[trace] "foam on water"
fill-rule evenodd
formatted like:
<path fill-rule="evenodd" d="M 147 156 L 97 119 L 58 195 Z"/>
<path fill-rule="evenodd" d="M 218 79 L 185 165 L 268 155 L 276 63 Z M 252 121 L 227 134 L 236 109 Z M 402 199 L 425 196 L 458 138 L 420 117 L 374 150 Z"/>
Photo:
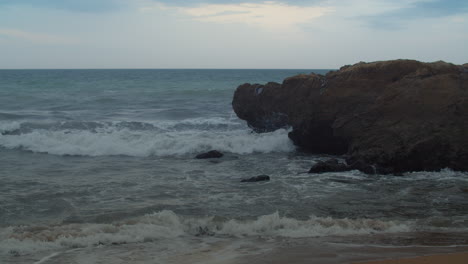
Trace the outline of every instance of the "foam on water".
<path fill-rule="evenodd" d="M 256 236 L 271 236 L 292 237 L 296 238 L 305 237 L 314 237 L 336 235 L 370 234 L 376 232 L 405 232 L 410 230 L 409 225 L 390 221 L 384 221 L 368 219 L 336 219 L 329 217 L 324 218 L 322 217 L 311 216 L 308 220 L 299 220 L 292 218 L 282 217 L 277 213 L 263 216 L 252 222 L 246 221 L 230 220 L 223 226 L 219 233 L 237 236 L 239 235 Z"/>
<path fill-rule="evenodd" d="M 277 213 L 261 216 L 253 220 L 223 220 L 216 217 L 193 218 L 180 216 L 171 211 L 163 211 L 116 223 L 102 224 L 74 224 L 50 226 L 36 226 L 10 227 L 0 230 L 0 254 L 16 254 L 23 255 L 40 251 L 97 246 L 102 245 L 155 242 L 162 239 L 168 239 L 186 236 L 211 236 L 246 237 L 289 237 L 293 238 L 304 237 L 318 237 L 322 236 L 404 232 L 411 230 L 411 224 L 408 223 L 367 219 L 342 219 L 324 218 L 312 216 L 306 220 L 299 220 L 281 216 Z"/>
<path fill-rule="evenodd" d="M 433 171 L 410 172 L 405 174 L 406 177 L 401 177 L 402 180 L 408 180 L 412 181 L 417 180 L 423 180 L 446 181 L 451 180 L 464 181 L 468 181 L 467 173 L 466 172 L 456 171 L 447 168 L 440 171 Z"/>
<path fill-rule="evenodd" d="M 201 125 L 205 126 L 216 125 L 238 125 L 238 123 L 228 119 L 220 117 L 213 117 L 209 118 L 197 118 L 185 119 L 178 121 L 171 121 L 167 120 L 163 121 L 146 121 L 149 123 L 153 124 L 153 125 L 161 128 L 168 129 L 172 128 L 178 125 Z"/>
<path fill-rule="evenodd" d="M 216 149 L 221 151 L 239 154 L 281 152 L 293 151 L 294 147 L 287 135 L 288 131 L 284 129 L 269 133 L 260 134 L 252 133 L 247 128 L 239 128 L 239 124 L 222 118 L 211 118 L 209 119 L 195 119 L 149 123 L 133 122 L 93 123 L 82 125 L 78 128 L 70 128 L 70 124 L 61 124 L 43 128 L 37 126 L 23 132 L 21 124 L 17 123 L 6 123 L 1 127 L 0 146 L 9 149 L 22 149 L 30 151 L 59 155 L 72 155 L 95 156 L 111 155 L 146 156 L 181 156 Z M 238 125 L 233 131 L 228 127 Z M 207 126 L 215 126 L 214 129 L 206 129 Z M 216 129 L 220 125 L 225 126 L 220 129 Z M 12 131 L 17 133 L 5 134 Z M 184 129 L 178 129 L 181 125 Z"/>
<path fill-rule="evenodd" d="M 7 132 L 12 131 L 19 129 L 20 129 L 21 125 L 21 123 L 16 121 L 7 122 L 1 121 L 0 122 L 0 134 Z"/>

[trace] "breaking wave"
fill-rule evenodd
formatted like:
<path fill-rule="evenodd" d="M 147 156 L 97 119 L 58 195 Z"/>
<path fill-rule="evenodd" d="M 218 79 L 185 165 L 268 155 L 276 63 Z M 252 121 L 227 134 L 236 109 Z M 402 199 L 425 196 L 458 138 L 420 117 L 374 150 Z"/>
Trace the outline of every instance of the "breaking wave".
<path fill-rule="evenodd" d="M 21 123 L 16 121 L 12 121 L 14 122 L 0 122 L 0 134 L 2 134 L 6 132 L 14 131 L 20 129 L 21 125 Z"/>
<path fill-rule="evenodd" d="M 300 220 L 281 216 L 277 213 L 261 216 L 253 220 L 222 219 L 218 217 L 194 218 L 180 216 L 171 211 L 163 211 L 124 221 L 110 224 L 73 224 L 50 226 L 29 226 L 11 227 L 0 229 L 0 254 L 29 254 L 37 251 L 70 248 L 89 247 L 103 245 L 137 243 L 154 242 L 160 240 L 188 236 L 258 237 L 270 238 L 275 237 L 316 237 L 334 235 L 344 235 L 382 233 L 406 232 L 411 230 L 410 224 L 401 222 L 385 221 L 366 219 L 344 219 L 324 218 L 312 216 L 306 220 Z"/>
<path fill-rule="evenodd" d="M 220 151 L 238 154 L 281 152 L 293 151 L 294 147 L 287 135 L 288 131 L 284 129 L 269 133 L 258 134 L 254 133 L 241 124 L 220 118 L 212 118 L 208 119 L 191 119 L 178 121 L 144 122 L 114 122 L 110 123 L 94 122 L 66 122 L 47 124 L 23 123 L 0 123 L 0 147 L 11 149 L 20 149 L 29 151 L 59 155 L 101 156 L 105 155 L 150 156 L 181 156 L 216 149 Z"/>

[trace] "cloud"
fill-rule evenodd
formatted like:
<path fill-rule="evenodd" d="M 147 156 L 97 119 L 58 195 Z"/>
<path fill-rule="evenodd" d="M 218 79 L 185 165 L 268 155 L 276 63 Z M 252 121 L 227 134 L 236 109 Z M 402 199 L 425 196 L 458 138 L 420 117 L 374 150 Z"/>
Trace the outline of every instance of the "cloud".
<path fill-rule="evenodd" d="M 300 6 L 274 1 L 264 1 L 260 3 L 255 3 L 251 2 L 247 3 L 227 4 L 203 4 L 196 6 L 182 6 L 174 7 L 180 12 L 191 17 L 192 19 L 203 22 L 220 23 L 236 23 L 252 25 L 271 30 L 291 29 L 301 24 L 307 23 L 315 19 L 333 11 L 332 7 L 310 6 Z M 167 8 L 169 7 L 159 2 L 158 7 Z"/>
<path fill-rule="evenodd" d="M 401 10 L 401 15 L 409 17 L 441 17 L 454 15 L 468 12 L 468 1 L 464 0 L 427 0 L 425 1 L 420 1 L 416 3 L 411 7 L 405 10 Z"/>
<path fill-rule="evenodd" d="M 401 6 L 400 8 L 391 10 L 370 16 L 363 17 L 371 26 L 382 29 L 399 29 L 404 27 L 409 21 L 447 17 L 461 15 L 468 16 L 468 1 L 464 0 L 419 0 L 417 1 L 413 1 Z"/>
<path fill-rule="evenodd" d="M 0 37 L 6 37 L 19 39 L 28 41 L 37 44 L 48 44 L 52 45 L 67 44 L 74 44 L 78 42 L 77 40 L 65 37 L 48 34 L 30 32 L 14 29 L 4 28 L 0 28 Z"/>
<path fill-rule="evenodd" d="M 172 5 L 177 6 L 192 6 L 202 4 L 239 4 L 248 2 L 249 3 L 262 3 L 266 1 L 267 0 L 204 0 L 200 1 L 188 0 L 155 0 L 158 2 Z M 295 1 L 287 0 L 282 1 L 285 2 L 290 2 L 295 4 L 296 5 L 309 5 L 309 6 L 313 4 L 320 3 L 328 1 L 329 0 L 293 0 Z"/>
<path fill-rule="evenodd" d="M 42 8 L 57 9 L 78 12 L 104 12 L 113 10 L 121 8 L 127 4 L 128 0 L 0 0 L 0 6 L 30 6 L 38 8 Z"/>

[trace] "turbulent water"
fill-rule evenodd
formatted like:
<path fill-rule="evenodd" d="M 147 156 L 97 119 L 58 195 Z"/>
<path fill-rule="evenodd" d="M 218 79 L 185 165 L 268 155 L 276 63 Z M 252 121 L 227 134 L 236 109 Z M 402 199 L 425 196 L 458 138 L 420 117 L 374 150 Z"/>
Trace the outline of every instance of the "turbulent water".
<path fill-rule="evenodd" d="M 323 245 L 333 251 L 343 251 L 352 245 L 395 246 L 466 245 L 468 222 L 468 173 L 450 171 L 408 173 L 402 176 L 365 175 L 357 171 L 311 175 L 306 173 L 313 163 L 325 157 L 298 152 L 287 137 L 287 129 L 261 134 L 252 133 L 245 123 L 237 118 L 231 108 L 232 95 L 237 86 L 246 82 L 262 83 L 281 80 L 297 73 L 308 73 L 313 70 L 2 70 L 0 74 L 0 263 L 262 263 L 256 256 L 286 252 L 301 245 Z M 212 149 L 222 151 L 226 155 L 218 160 L 196 160 L 193 156 Z M 241 179 L 261 174 L 271 175 L 271 182 L 240 183 Z"/>

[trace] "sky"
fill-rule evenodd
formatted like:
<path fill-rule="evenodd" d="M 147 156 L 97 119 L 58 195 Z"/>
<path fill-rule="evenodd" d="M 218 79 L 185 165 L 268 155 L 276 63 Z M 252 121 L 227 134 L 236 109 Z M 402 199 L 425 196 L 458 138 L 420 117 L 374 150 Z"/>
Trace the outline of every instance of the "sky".
<path fill-rule="evenodd" d="M 121 68 L 225 68 L 335 69 L 347 64 L 394 59 L 413 59 L 428 62 L 441 60 L 457 64 L 468 63 L 468 0 L 298 0 L 294 1 L 224 0 L 219 1 L 209 0 L 55 0 L 0 0 L 0 69 Z"/>

